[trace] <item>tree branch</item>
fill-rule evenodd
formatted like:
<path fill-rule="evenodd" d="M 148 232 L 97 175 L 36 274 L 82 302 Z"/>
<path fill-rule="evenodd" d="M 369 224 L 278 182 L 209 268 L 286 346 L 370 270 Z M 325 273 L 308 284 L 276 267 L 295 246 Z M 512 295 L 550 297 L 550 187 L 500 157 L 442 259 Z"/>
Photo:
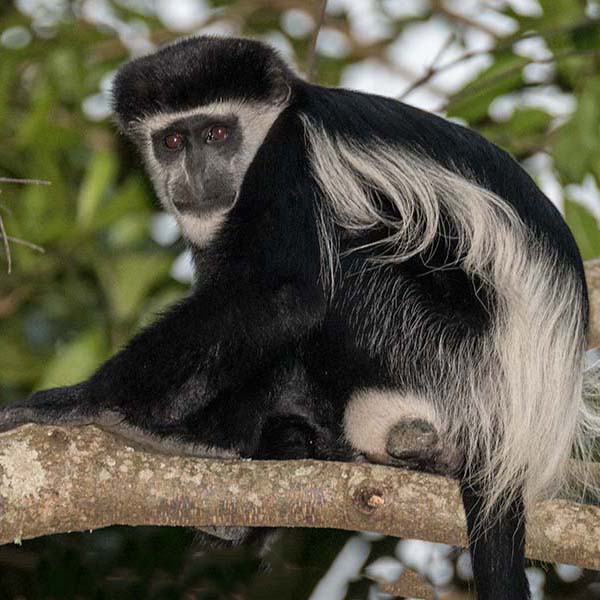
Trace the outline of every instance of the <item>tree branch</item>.
<path fill-rule="evenodd" d="M 450 22 L 466 27 L 479 30 L 490 36 L 495 40 L 498 40 L 499 36 L 498 32 L 482 23 L 479 22 L 459 12 L 452 10 L 446 6 L 443 2 L 438 1 L 433 3 L 432 8 L 432 12 L 439 14 L 444 17 Z"/>
<path fill-rule="evenodd" d="M 582 56 L 600 57 L 600 50 L 597 48 L 578 48 L 554 54 L 547 58 L 528 59 L 523 57 L 521 61 L 517 64 L 512 65 L 491 77 L 478 79 L 479 87 L 475 89 L 469 88 L 465 88 L 457 93 L 447 102 L 438 109 L 438 112 L 446 111 L 460 102 L 477 94 L 493 86 L 507 78 L 522 71 L 525 66 L 532 64 L 549 64 L 556 63 L 577 56 Z M 449 63 L 442 68 L 446 68 L 452 63 Z M 435 72 L 440 73 L 441 68 Z"/>
<path fill-rule="evenodd" d="M 447 38 L 438 51 L 426 71 L 424 75 L 414 81 L 398 98 L 398 100 L 402 100 L 407 97 L 410 93 L 429 81 L 434 76 L 443 70 L 438 66 L 441 60 L 456 38 L 455 33 L 451 33 Z"/>
<path fill-rule="evenodd" d="M 586 260 L 585 267 L 585 271 L 588 288 L 590 308 L 590 320 L 588 336 L 588 348 L 600 347 L 600 259 Z"/>
<path fill-rule="evenodd" d="M 0 544 L 53 533 L 95 529 L 115 524 L 132 525 L 314 527 L 375 531 L 398 537 L 424 539 L 462 546 L 466 544 L 464 515 L 456 482 L 442 477 L 376 465 L 309 461 L 250 461 L 194 458 L 162 454 L 140 447 L 91 426 L 74 428 L 28 425 L 0 435 Z M 527 552 L 530 557 L 553 562 L 566 562 L 600 570 L 600 508 L 561 500 L 540 502 L 529 518 L 529 538 Z"/>
<path fill-rule="evenodd" d="M 435 60 L 425 73 L 412 83 L 408 89 L 403 92 L 399 99 L 404 98 L 410 93 L 427 84 L 439 74 L 448 70 L 473 58 L 488 54 L 495 55 L 511 49 L 516 42 L 535 37 L 540 37 L 547 41 L 558 35 L 569 33 L 581 28 L 597 26 L 597 19 L 586 19 L 570 24 L 566 27 L 559 27 L 542 30 L 522 32 L 502 38 L 495 46 L 481 50 L 466 51 L 460 56 L 440 66 L 439 59 Z M 564 55 L 550 57 L 542 61 L 538 60 L 524 61 L 522 65 L 516 67 L 520 69 L 531 62 L 545 62 L 550 63 L 565 57 Z M 499 76 L 503 77 L 508 73 L 502 72 Z M 448 107 L 444 106 L 438 110 L 444 110 Z"/>
<path fill-rule="evenodd" d="M 11 236 L 7 234 L 4 222 L 2 217 L 0 214 L 0 238 L 2 241 L 7 263 L 7 273 L 11 275 L 12 267 L 12 256 L 9 242 L 17 243 L 43 253 L 45 251 L 41 247 L 25 240 Z M 0 184 L 5 183 L 25 184 L 44 185 L 51 185 L 51 181 L 36 179 L 25 179 L 0 177 Z"/>
<path fill-rule="evenodd" d="M 306 64 L 306 68 L 307 80 L 310 82 L 314 81 L 316 75 L 317 63 L 317 45 L 319 33 L 323 26 L 325 19 L 327 4 L 327 0 L 319 0 L 317 7 L 318 12 L 316 16 L 315 27 L 309 48 Z"/>

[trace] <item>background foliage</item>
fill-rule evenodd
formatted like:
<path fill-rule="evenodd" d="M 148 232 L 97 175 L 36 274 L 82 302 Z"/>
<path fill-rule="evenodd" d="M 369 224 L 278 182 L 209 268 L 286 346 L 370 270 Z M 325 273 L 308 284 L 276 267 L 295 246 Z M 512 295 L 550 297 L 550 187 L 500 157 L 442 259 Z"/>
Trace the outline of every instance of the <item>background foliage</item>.
<path fill-rule="evenodd" d="M 0 215 L 8 243 L 0 258 L 0 401 L 19 399 L 36 388 L 68 384 L 85 378 L 156 312 L 187 291 L 189 274 L 182 245 L 168 220 L 159 213 L 137 157 L 111 124 L 107 99 L 111 76 L 125 58 L 182 35 L 200 31 L 258 36 L 275 44 L 304 71 L 312 69 L 318 83 L 355 85 L 378 92 L 391 93 L 464 122 L 515 155 L 563 210 L 586 259 L 600 254 L 597 218 L 600 213 L 600 9 L 598 2 L 579 0 L 409 0 L 330 0 L 326 14 L 321 16 L 321 3 L 296 0 L 189 0 L 171 3 L 159 0 L 23 0 L 0 5 L 0 178 L 42 178 L 52 185 L 0 182 Z M 269 567 L 246 551 L 202 553 L 192 544 L 192 533 L 172 529 L 113 530 L 51 538 L 0 549 L 0 598 L 307 598 L 343 547 L 334 569 L 337 578 L 325 580 L 312 598 L 375 598 L 375 588 L 360 573 L 365 564 L 397 566 L 394 555 L 413 564 L 442 587 L 454 580 L 458 599 L 469 570 L 453 567 L 461 553 L 442 547 L 397 547 L 396 541 L 330 532 L 298 531 L 286 535 L 267 556 Z M 529 574 L 548 598 L 600 598 L 593 575 L 534 567 Z M 317 25 L 322 27 L 314 57 L 312 51 Z M 30 244 L 43 247 L 41 256 Z M 578 579 L 568 586 L 562 579 Z"/>

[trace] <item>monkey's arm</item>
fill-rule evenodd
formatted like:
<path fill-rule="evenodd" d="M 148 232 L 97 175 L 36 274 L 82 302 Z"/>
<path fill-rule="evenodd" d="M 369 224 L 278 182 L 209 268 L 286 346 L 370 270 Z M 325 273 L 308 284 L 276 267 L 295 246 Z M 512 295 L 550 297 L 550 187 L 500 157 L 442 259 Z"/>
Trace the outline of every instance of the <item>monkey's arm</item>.
<path fill-rule="evenodd" d="M 214 396 L 224 389 L 241 381 L 262 364 L 276 354 L 279 349 L 309 332 L 322 317 L 324 306 L 321 296 L 315 285 L 299 281 L 282 283 L 273 287 L 257 284 L 252 286 L 226 281 L 215 287 L 197 291 L 133 338 L 125 348 L 105 363 L 90 379 L 77 385 L 38 392 L 27 400 L 10 405 L 0 411 L 0 430 L 9 429 L 26 422 L 51 423 L 62 422 L 79 423 L 98 422 L 108 418 L 123 419 L 144 428 L 157 420 L 156 415 L 165 414 L 167 406 L 176 402 L 186 384 L 193 381 L 186 400 L 190 410 L 201 407 L 203 402 L 202 394 Z"/>

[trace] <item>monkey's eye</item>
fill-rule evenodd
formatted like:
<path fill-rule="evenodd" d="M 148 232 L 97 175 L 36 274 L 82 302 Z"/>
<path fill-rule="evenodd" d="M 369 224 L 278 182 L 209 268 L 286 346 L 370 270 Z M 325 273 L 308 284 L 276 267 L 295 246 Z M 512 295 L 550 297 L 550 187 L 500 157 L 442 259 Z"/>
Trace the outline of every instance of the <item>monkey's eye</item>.
<path fill-rule="evenodd" d="M 183 135 L 177 132 L 172 132 L 165 136 L 164 141 L 164 145 L 170 150 L 174 151 L 182 149 L 184 145 L 184 139 Z"/>
<path fill-rule="evenodd" d="M 207 132 L 206 142 L 208 143 L 221 142 L 227 139 L 229 134 L 229 129 L 226 127 L 221 125 L 217 125 L 209 128 Z"/>

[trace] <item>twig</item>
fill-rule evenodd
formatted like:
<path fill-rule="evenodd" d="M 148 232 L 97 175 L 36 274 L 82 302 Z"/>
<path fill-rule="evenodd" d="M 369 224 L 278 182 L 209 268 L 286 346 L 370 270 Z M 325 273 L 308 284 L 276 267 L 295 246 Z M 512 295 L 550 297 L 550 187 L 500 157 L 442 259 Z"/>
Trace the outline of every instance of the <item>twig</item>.
<path fill-rule="evenodd" d="M 546 58 L 530 59 L 523 58 L 522 62 L 508 68 L 492 77 L 485 79 L 481 82 L 481 88 L 474 90 L 464 90 L 460 92 L 437 109 L 436 112 L 441 112 L 445 111 L 450 107 L 460 101 L 462 101 L 476 93 L 502 80 L 508 76 L 520 71 L 526 66 L 530 64 L 548 64 L 556 62 L 575 56 L 596 56 L 600 57 L 600 50 L 596 48 L 581 49 L 569 50 Z"/>
<path fill-rule="evenodd" d="M 398 99 L 402 100 L 406 97 L 413 91 L 429 80 L 435 74 L 441 70 L 436 67 L 446 52 L 455 40 L 457 35 L 453 32 L 448 37 L 436 54 L 423 76 L 415 81 L 400 95 Z"/>
<path fill-rule="evenodd" d="M 10 236 L 6 236 L 6 239 L 10 241 L 27 247 L 41 253 L 45 253 L 45 249 L 38 245 L 23 239 Z"/>
<path fill-rule="evenodd" d="M 11 275 L 12 267 L 12 258 L 10 248 L 8 241 L 8 236 L 4 224 L 3 218 L 0 215 L 0 237 L 2 237 L 3 244 L 7 260 L 7 273 Z"/>
<path fill-rule="evenodd" d="M 509 49 L 517 42 L 534 37 L 540 37 L 544 39 L 548 39 L 563 33 L 567 33 L 586 26 L 592 26 L 597 25 L 598 20 L 594 19 L 586 19 L 573 24 L 567 27 L 553 28 L 537 31 L 529 31 L 523 34 L 517 35 L 512 35 L 502 39 L 496 46 L 483 50 L 475 50 L 466 52 L 460 56 L 453 60 L 432 70 L 430 69 L 406 90 L 399 99 L 404 98 L 407 94 L 424 85 L 439 74 L 473 58 L 489 54 L 497 54 Z M 532 62 L 543 62 L 539 60 Z M 548 59 L 551 61 L 555 59 Z"/>
<path fill-rule="evenodd" d="M 10 248 L 9 241 L 23 245 L 39 252 L 44 253 L 44 249 L 41 247 L 35 244 L 22 239 L 7 235 L 6 229 L 2 218 L 0 215 L 0 237 L 1 237 L 6 256 L 7 264 L 7 273 L 10 275 L 12 271 L 12 256 Z M 50 186 L 51 182 L 47 180 L 35 179 L 26 179 L 16 178 L 0 177 L 0 183 L 29 184 Z"/>
<path fill-rule="evenodd" d="M 317 42 L 320 31 L 324 23 L 327 4 L 327 0 L 321 0 L 318 16 L 308 52 L 307 63 L 307 69 L 306 67 L 308 81 L 311 82 L 314 80 L 316 74 L 317 58 Z"/>
<path fill-rule="evenodd" d="M 485 25 L 457 12 L 453 11 L 440 2 L 433 8 L 433 13 L 439 13 L 450 20 L 461 24 L 464 26 L 479 30 L 489 35 L 495 39 L 498 39 L 498 33 Z"/>
<path fill-rule="evenodd" d="M 0 183 L 7 183 L 24 184 L 47 185 L 45 186 L 51 185 L 51 182 L 47 180 L 33 179 L 9 178 L 4 177 L 0 177 Z"/>
<path fill-rule="evenodd" d="M 448 70 L 470 59 L 490 53 L 496 53 L 500 50 L 498 45 L 496 48 L 488 50 L 479 50 L 466 52 L 459 57 L 449 62 L 434 69 L 428 69 L 426 73 L 411 85 L 399 98 L 400 100 L 416 89 L 424 85 L 439 74 Z"/>

